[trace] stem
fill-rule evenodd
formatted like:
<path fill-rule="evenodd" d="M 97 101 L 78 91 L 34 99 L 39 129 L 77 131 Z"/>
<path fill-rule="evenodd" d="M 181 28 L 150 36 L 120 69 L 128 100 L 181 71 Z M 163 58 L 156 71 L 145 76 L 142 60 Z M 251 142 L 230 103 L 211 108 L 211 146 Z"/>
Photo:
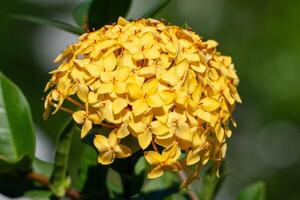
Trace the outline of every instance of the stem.
<path fill-rule="evenodd" d="M 104 123 L 100 123 L 100 125 L 106 128 L 111 128 L 111 129 L 115 128 L 119 128 L 119 126 L 117 125 L 112 125 Z M 63 111 L 72 115 L 74 112 L 71 110 L 62 106 L 60 106 L 59 109 Z M 58 105 L 51 102 L 50 103 L 51 105 L 56 108 L 57 106 Z"/>
<path fill-rule="evenodd" d="M 82 104 L 68 96 L 67 98 L 66 96 L 66 100 L 79 107 L 83 109 L 84 111 L 85 108 Z"/>
<path fill-rule="evenodd" d="M 62 106 L 60 106 L 59 109 L 70 114 L 73 114 L 73 111 L 69 109 Z M 58 107 L 57 104 L 52 103 L 51 101 L 50 103 L 51 105 L 56 108 Z"/>
<path fill-rule="evenodd" d="M 30 172 L 26 174 L 26 178 L 33 181 L 40 183 L 42 185 L 49 187 L 49 179 L 45 176 L 41 174 L 34 172 Z M 66 195 L 72 199 L 79 199 L 80 197 L 80 193 L 76 190 L 73 188 L 68 188 L 66 191 Z"/>
<path fill-rule="evenodd" d="M 157 152 L 159 152 L 155 143 L 153 139 L 151 142 L 153 149 Z"/>
<path fill-rule="evenodd" d="M 112 125 L 104 123 L 100 123 L 101 126 L 107 128 L 111 128 L 111 129 L 115 128 L 119 128 L 119 126 L 117 125 Z"/>
<path fill-rule="evenodd" d="M 188 188 L 187 192 L 191 200 L 199 200 L 199 199 L 196 193 L 192 190 L 190 186 L 188 186 L 187 190 Z M 183 172 L 185 171 L 179 171 L 178 174 L 181 180 L 184 181 L 188 178 L 187 177 L 185 173 Z"/>

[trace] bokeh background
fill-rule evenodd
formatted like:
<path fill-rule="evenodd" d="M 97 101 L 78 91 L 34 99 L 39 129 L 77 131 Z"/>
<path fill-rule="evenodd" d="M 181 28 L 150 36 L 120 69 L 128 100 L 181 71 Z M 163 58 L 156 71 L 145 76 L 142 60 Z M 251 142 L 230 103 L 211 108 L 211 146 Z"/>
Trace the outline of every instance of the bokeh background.
<path fill-rule="evenodd" d="M 300 200 L 300 189 L 300 99 L 300 1 L 292 0 L 254 0 L 250 1 L 236 0 L 174 0 L 158 13 L 157 18 L 163 18 L 167 21 L 179 25 L 187 24 L 206 39 L 216 39 L 220 44 L 219 49 L 222 53 L 232 56 L 240 79 L 239 91 L 243 101 L 243 105 L 238 105 L 235 114 L 238 124 L 232 137 L 229 141 L 227 159 L 229 174 L 215 199 L 220 200 L 229 200 L 234 199 L 237 193 L 245 186 L 258 180 L 265 180 L 267 187 L 267 200 Z M 29 13 L 63 21 L 74 24 L 72 12 L 80 0 L 12 0 L 8 1 L 0 0 L 0 70 L 20 87 L 31 105 L 33 117 L 38 133 L 38 141 L 36 155 L 43 160 L 54 161 L 54 143 L 58 132 L 67 116 L 62 113 L 46 121 L 42 120 L 43 105 L 42 101 L 44 85 L 50 77 L 47 72 L 56 68 L 53 61 L 57 54 L 67 45 L 75 41 L 77 36 L 54 28 L 5 18 L 10 13 Z M 129 13 L 130 19 L 138 16 L 156 0 L 134 0 Z"/>

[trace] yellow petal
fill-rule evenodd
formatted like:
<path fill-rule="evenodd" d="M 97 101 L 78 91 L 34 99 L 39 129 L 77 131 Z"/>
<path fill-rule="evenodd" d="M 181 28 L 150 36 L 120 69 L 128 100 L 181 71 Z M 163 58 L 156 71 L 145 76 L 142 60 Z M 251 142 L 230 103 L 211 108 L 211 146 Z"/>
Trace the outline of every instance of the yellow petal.
<path fill-rule="evenodd" d="M 199 108 L 200 109 L 197 109 L 195 113 L 197 116 L 199 118 L 206 122 L 209 122 L 210 123 L 212 119 L 211 120 L 212 116 L 209 112 L 206 112 Z"/>
<path fill-rule="evenodd" d="M 86 116 L 86 112 L 84 111 L 76 111 L 78 112 L 74 112 L 72 116 L 73 116 L 73 120 L 74 119 L 76 123 L 81 124 L 83 124 L 85 120 Z"/>
<path fill-rule="evenodd" d="M 117 130 L 115 129 L 111 131 L 108 136 L 108 142 L 111 148 L 112 147 L 113 147 L 117 145 L 118 143 L 118 139 L 116 133 Z"/>
<path fill-rule="evenodd" d="M 98 150 L 98 151 L 103 152 L 107 151 L 111 148 L 110 147 L 108 140 L 105 136 L 101 135 L 96 135 L 93 141 L 93 142 L 95 146 Z"/>
<path fill-rule="evenodd" d="M 157 89 L 158 84 L 158 80 L 154 78 L 155 79 L 151 79 L 145 82 L 142 87 L 143 92 L 147 95 L 151 95 L 155 93 Z"/>
<path fill-rule="evenodd" d="M 91 121 L 87 119 L 86 119 L 82 127 L 81 134 L 81 138 L 84 138 L 87 134 L 92 128 L 92 121 Z"/>
<path fill-rule="evenodd" d="M 220 103 L 215 99 L 211 97 L 207 97 L 205 98 L 204 98 L 200 101 L 202 109 L 205 111 L 209 112 L 214 111 L 220 107 Z"/>
<path fill-rule="evenodd" d="M 114 73 L 112 72 L 108 72 L 104 71 L 106 72 L 101 72 L 100 74 L 100 78 L 102 82 L 107 83 L 113 82 L 112 81 L 114 77 Z"/>
<path fill-rule="evenodd" d="M 117 158 L 125 158 L 131 155 L 132 153 L 131 149 L 124 145 L 120 144 L 115 146 L 114 145 L 113 149 L 115 153 Z"/>
<path fill-rule="evenodd" d="M 146 100 L 148 105 L 153 108 L 155 108 L 162 107 L 164 104 L 163 100 L 162 100 L 158 94 L 154 94 L 148 97 L 147 98 Z"/>
<path fill-rule="evenodd" d="M 171 161 L 171 163 L 177 160 L 179 157 L 181 153 L 180 149 L 177 144 L 178 143 L 175 143 L 170 146 L 169 146 L 165 149 L 163 151 L 161 157 L 162 155 L 162 161 Z M 169 163 L 170 165 L 170 162 Z"/>
<path fill-rule="evenodd" d="M 189 97 L 188 96 L 187 103 L 187 111 L 191 113 L 194 113 L 196 110 L 198 106 L 198 103 L 197 103 Z"/>
<path fill-rule="evenodd" d="M 146 126 L 145 125 L 144 123 L 140 122 L 136 122 L 130 121 L 128 124 L 131 129 L 135 132 L 137 133 L 141 133 L 141 132 L 145 131 Z"/>
<path fill-rule="evenodd" d="M 175 99 L 175 95 L 174 92 L 168 91 L 159 91 L 158 93 L 159 95 L 162 99 L 165 105 L 167 105 L 173 103 L 174 99 Z"/>
<path fill-rule="evenodd" d="M 236 102 L 241 103 L 242 103 L 242 101 L 238 93 L 237 92 L 232 94 L 234 99 L 235 99 Z"/>
<path fill-rule="evenodd" d="M 94 77 L 99 77 L 102 70 L 101 66 L 98 64 L 97 64 L 91 63 L 93 64 L 89 64 L 86 66 L 86 70 Z"/>
<path fill-rule="evenodd" d="M 88 118 L 90 120 L 95 124 L 99 124 L 101 121 L 100 117 L 99 117 L 98 113 L 89 113 Z"/>
<path fill-rule="evenodd" d="M 138 99 L 142 97 L 143 95 L 143 93 L 140 87 L 138 87 L 138 85 L 131 83 L 129 83 L 128 86 L 128 91 L 130 98 L 134 99 Z"/>
<path fill-rule="evenodd" d="M 185 74 L 186 74 L 189 68 L 189 64 L 187 60 L 185 58 L 184 60 L 177 64 L 175 67 L 176 74 L 180 80 Z"/>
<path fill-rule="evenodd" d="M 187 96 L 187 93 L 179 90 L 175 92 L 175 103 L 178 105 L 183 107 L 185 105 L 187 98 L 188 94 Z"/>
<path fill-rule="evenodd" d="M 187 163 L 187 165 L 191 165 L 195 164 L 200 161 L 200 157 L 199 153 L 193 153 L 193 150 L 190 150 L 187 155 L 186 161 Z"/>
<path fill-rule="evenodd" d="M 158 137 L 156 137 L 155 140 L 155 142 L 159 145 L 163 147 L 167 147 L 173 144 L 175 140 L 175 137 L 170 137 L 162 139 Z"/>
<path fill-rule="evenodd" d="M 178 125 L 177 129 L 176 127 L 175 135 L 179 138 L 186 141 L 191 141 L 192 137 L 192 133 L 190 129 L 191 129 L 187 123 L 183 123 L 179 125 Z"/>
<path fill-rule="evenodd" d="M 149 32 L 144 33 L 141 37 L 139 43 L 140 41 L 140 45 L 145 47 L 146 48 L 150 47 L 151 46 L 155 43 L 155 41 L 153 33 Z"/>
<path fill-rule="evenodd" d="M 195 90 L 192 95 L 192 99 L 196 102 L 198 103 L 199 102 L 202 95 L 203 89 L 201 85 L 199 85 Z"/>
<path fill-rule="evenodd" d="M 160 164 L 161 160 L 161 156 L 158 152 L 154 151 L 145 151 L 144 154 L 144 156 L 147 161 L 150 165 L 156 165 Z"/>
<path fill-rule="evenodd" d="M 176 85 L 177 81 L 177 74 L 176 76 L 175 70 L 172 70 L 173 68 L 172 69 L 165 72 L 160 79 L 162 82 L 162 83 L 172 86 Z"/>
<path fill-rule="evenodd" d="M 116 84 L 115 82 L 114 90 L 116 94 L 125 94 L 127 91 L 127 84 L 124 82 L 117 82 Z"/>
<path fill-rule="evenodd" d="M 162 166 L 157 166 L 153 168 L 149 171 L 149 172 L 147 176 L 150 180 L 151 179 L 157 178 L 163 175 L 164 173 L 164 172 L 161 167 Z"/>
<path fill-rule="evenodd" d="M 157 120 L 156 121 L 152 121 L 151 124 L 151 130 L 153 134 L 158 136 L 166 134 L 170 131 L 169 130 L 168 126 L 161 122 Z"/>
<path fill-rule="evenodd" d="M 117 23 L 119 25 L 125 26 L 125 25 L 129 23 L 127 20 L 122 17 L 119 17 Z"/>
<path fill-rule="evenodd" d="M 138 75 L 146 78 L 150 78 L 154 76 L 156 73 L 156 66 L 147 66 L 149 67 L 144 67 L 137 71 Z"/>
<path fill-rule="evenodd" d="M 83 84 L 80 84 L 78 87 L 77 95 L 82 102 L 87 102 L 88 98 L 88 94 L 89 90 L 87 86 Z"/>
<path fill-rule="evenodd" d="M 140 99 L 136 100 L 134 103 L 133 101 L 132 107 L 132 111 L 135 116 L 141 115 L 141 114 L 145 113 L 148 109 L 149 108 L 147 102 L 143 99 Z"/>
<path fill-rule="evenodd" d="M 103 165 L 108 165 L 112 163 L 113 163 L 113 162 L 115 158 L 115 154 L 111 151 L 105 151 L 107 152 L 102 152 L 100 153 L 98 158 L 98 162 Z"/>
<path fill-rule="evenodd" d="M 98 91 L 99 94 L 103 94 L 112 93 L 114 88 L 114 85 L 111 83 L 102 83 L 104 84 L 100 84 Z"/>
<path fill-rule="evenodd" d="M 134 41 L 135 42 L 127 42 L 123 44 L 123 47 L 127 50 L 132 54 L 138 53 L 139 51 L 138 43 Z"/>
<path fill-rule="evenodd" d="M 160 49 L 158 45 L 153 46 L 152 48 L 144 50 L 144 54 L 145 58 L 150 59 L 156 59 L 160 57 Z"/>
<path fill-rule="evenodd" d="M 213 40 L 209 40 L 204 43 L 206 44 L 208 49 L 215 48 L 217 45 L 218 47 L 218 42 L 217 42 Z"/>
<path fill-rule="evenodd" d="M 115 43 L 116 45 L 116 41 L 114 40 L 105 40 L 101 41 L 99 44 L 98 42 L 95 48 L 97 48 L 99 50 L 105 49 L 110 47 L 114 45 Z"/>
<path fill-rule="evenodd" d="M 195 65 L 191 65 L 191 68 L 195 71 L 199 73 L 201 73 L 205 72 L 206 68 L 207 68 L 204 64 L 200 63 L 199 64 L 198 66 Z"/>
<path fill-rule="evenodd" d="M 146 131 L 138 135 L 138 140 L 139 144 L 142 149 L 146 149 L 148 147 L 152 140 L 152 133 L 148 131 Z"/>
<path fill-rule="evenodd" d="M 221 155 L 223 159 L 226 155 L 227 148 L 227 144 L 225 142 L 221 147 Z"/>
<path fill-rule="evenodd" d="M 129 135 L 130 133 L 128 129 L 128 127 L 127 123 L 122 123 L 122 125 L 120 127 L 117 132 L 117 137 L 119 138 L 123 138 Z"/>
<path fill-rule="evenodd" d="M 217 125 L 216 123 L 215 129 L 215 133 L 217 138 L 219 142 L 222 142 L 224 138 L 225 134 L 225 131 L 224 130 L 219 123 Z"/>
<path fill-rule="evenodd" d="M 122 57 L 122 63 L 123 67 L 129 67 L 131 69 L 137 66 L 133 63 L 132 56 L 130 54 L 125 52 Z"/>
<path fill-rule="evenodd" d="M 60 101 L 59 100 L 61 97 L 61 95 L 58 90 L 53 90 L 51 93 L 52 99 L 56 101 Z"/>
<path fill-rule="evenodd" d="M 234 100 L 234 99 L 230 93 L 230 91 L 227 87 L 223 92 L 223 94 L 227 101 L 232 105 L 233 105 L 235 101 Z"/>
<path fill-rule="evenodd" d="M 198 133 L 194 133 L 193 136 L 192 142 L 193 146 L 198 147 L 202 147 L 205 143 L 206 139 L 206 135 L 205 134 L 201 134 L 201 135 L 200 137 Z"/>
<path fill-rule="evenodd" d="M 116 80 L 121 82 L 126 80 L 130 73 L 130 69 L 127 67 L 126 67 L 116 70 L 116 76 L 115 78 Z"/>
<path fill-rule="evenodd" d="M 113 113 L 116 114 L 120 113 L 126 106 L 127 108 L 128 103 L 127 100 L 126 100 L 122 98 L 118 98 L 114 100 L 112 106 Z"/>
<path fill-rule="evenodd" d="M 114 70 L 116 66 L 117 62 L 117 61 L 116 57 L 114 53 L 109 54 L 107 57 L 106 56 L 103 60 L 103 65 L 106 71 L 110 72 Z"/>

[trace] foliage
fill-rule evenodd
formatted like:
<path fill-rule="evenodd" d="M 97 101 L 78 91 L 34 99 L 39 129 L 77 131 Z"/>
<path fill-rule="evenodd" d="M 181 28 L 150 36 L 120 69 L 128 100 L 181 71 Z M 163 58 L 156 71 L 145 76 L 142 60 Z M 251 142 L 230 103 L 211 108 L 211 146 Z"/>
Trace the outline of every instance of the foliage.
<path fill-rule="evenodd" d="M 97 152 L 94 148 L 82 143 L 78 144 L 80 149 L 77 155 L 77 168 L 70 166 L 69 159 L 72 153 L 72 144 L 79 137 L 77 127 L 72 123 L 68 122 L 59 135 L 56 147 L 55 163 L 48 163 L 35 158 L 35 141 L 36 133 L 28 103 L 19 88 L 0 72 L 0 178 L 0 193 L 10 197 L 27 197 L 31 199 L 50 199 L 68 196 L 75 199 L 79 197 L 83 199 L 93 199 L 98 198 L 109 199 L 173 199 L 172 194 L 179 194 L 184 199 L 190 198 L 187 191 L 182 191 L 179 186 L 179 178 L 169 173 L 154 182 L 145 181 L 145 163 L 139 151 L 129 158 L 117 162 L 109 168 L 96 164 Z M 30 21 L 35 23 L 52 26 L 76 34 L 82 34 L 83 30 L 96 28 L 108 23 L 114 22 L 117 16 L 126 16 L 130 7 L 130 0 L 100 1 L 93 0 L 84 2 L 75 9 L 74 16 L 78 26 L 74 26 L 69 24 L 32 15 L 16 14 L 9 16 L 14 19 Z M 221 171 L 221 178 L 211 175 L 209 168 L 201 177 L 202 191 L 198 194 L 199 198 L 209 200 L 216 194 L 224 176 Z M 265 185 L 260 181 L 240 193 L 237 200 L 263 200 L 265 196 Z M 151 17 L 157 14 L 160 9 L 167 5 L 170 1 L 166 0 L 156 4 L 141 17 Z M 32 178 L 31 173 L 41 175 L 40 179 Z"/>

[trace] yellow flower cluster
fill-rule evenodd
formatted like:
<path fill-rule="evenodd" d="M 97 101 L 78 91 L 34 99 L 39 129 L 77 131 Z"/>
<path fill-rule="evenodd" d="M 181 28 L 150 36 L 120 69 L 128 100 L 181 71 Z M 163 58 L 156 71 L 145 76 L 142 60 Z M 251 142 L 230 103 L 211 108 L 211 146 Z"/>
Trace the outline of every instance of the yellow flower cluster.
<path fill-rule="evenodd" d="M 145 158 L 151 166 L 148 177 L 156 178 L 162 175 L 165 170 L 183 170 L 190 166 L 195 166 L 196 175 L 202 166 L 210 160 L 219 163 L 225 155 L 226 149 L 226 139 L 231 136 L 229 124 L 236 102 L 241 102 L 236 87 L 239 81 L 230 57 L 221 55 L 216 49 L 218 43 L 213 40 L 203 41 L 195 32 L 175 26 L 170 26 L 153 19 L 140 19 L 136 21 L 129 22 L 121 17 L 115 25 L 107 25 L 96 31 L 83 34 L 76 43 L 67 47 L 56 59 L 55 63 L 61 63 L 57 70 L 51 71 L 52 77 L 47 85 L 46 90 L 51 89 L 45 100 L 45 115 L 49 114 L 51 106 L 55 108 L 54 113 L 60 109 L 73 114 L 73 118 L 78 124 L 82 124 L 81 137 L 85 137 L 94 126 L 101 126 L 113 129 L 109 134 L 99 133 L 95 135 L 94 144 L 99 152 L 98 162 L 105 165 L 112 163 L 114 159 L 128 157 L 133 153 L 130 145 L 125 143 L 123 139 L 127 137 L 134 137 L 136 142 L 143 151 Z M 68 101 L 78 106 L 79 110 L 73 111 L 62 106 L 64 101 Z"/>

